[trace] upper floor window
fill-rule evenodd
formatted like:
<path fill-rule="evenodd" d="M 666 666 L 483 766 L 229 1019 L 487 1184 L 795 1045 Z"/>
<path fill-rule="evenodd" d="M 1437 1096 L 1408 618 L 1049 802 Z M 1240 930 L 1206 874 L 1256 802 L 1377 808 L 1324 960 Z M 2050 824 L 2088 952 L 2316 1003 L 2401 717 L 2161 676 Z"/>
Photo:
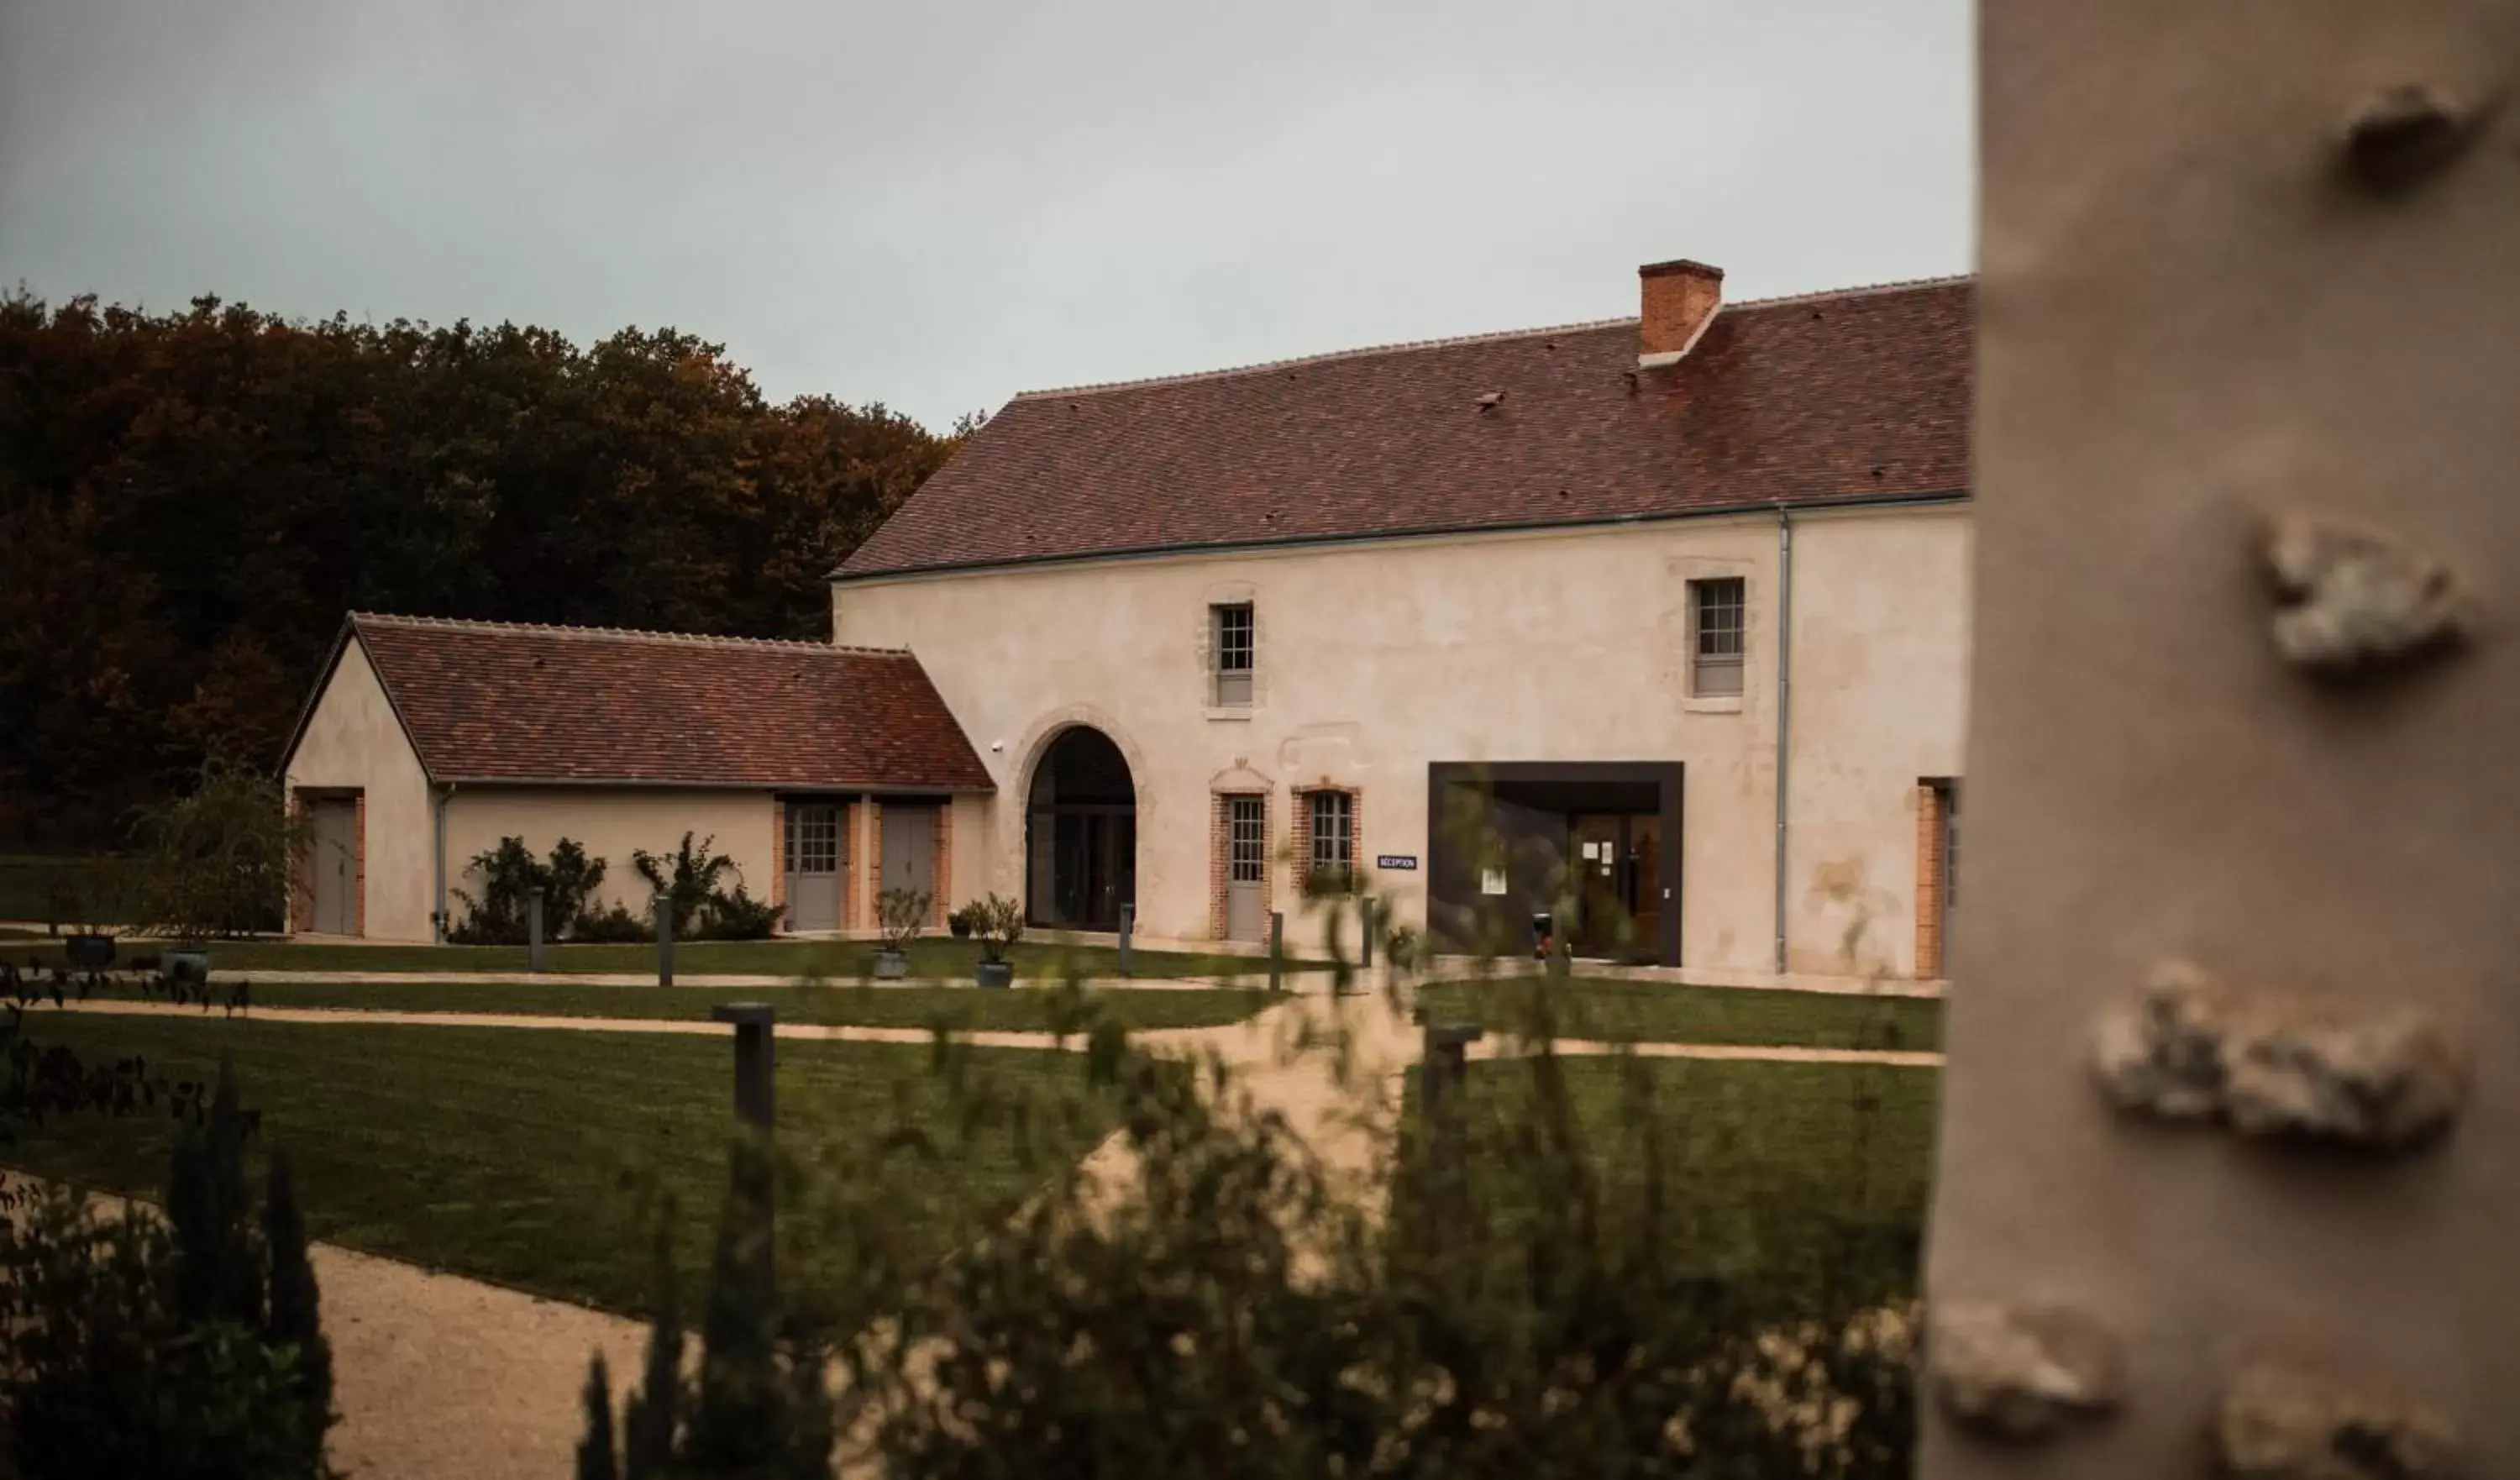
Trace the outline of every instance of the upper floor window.
<path fill-rule="evenodd" d="M 1256 650 L 1256 629 L 1253 604 L 1243 602 L 1214 605 L 1210 606 L 1211 703 L 1218 706 L 1247 706 L 1252 703 Z"/>
<path fill-rule="evenodd" d="M 1702 697 L 1738 696 L 1743 691 L 1744 639 L 1746 612 L 1746 582 L 1740 576 L 1688 581 L 1691 657 L 1690 694 Z"/>

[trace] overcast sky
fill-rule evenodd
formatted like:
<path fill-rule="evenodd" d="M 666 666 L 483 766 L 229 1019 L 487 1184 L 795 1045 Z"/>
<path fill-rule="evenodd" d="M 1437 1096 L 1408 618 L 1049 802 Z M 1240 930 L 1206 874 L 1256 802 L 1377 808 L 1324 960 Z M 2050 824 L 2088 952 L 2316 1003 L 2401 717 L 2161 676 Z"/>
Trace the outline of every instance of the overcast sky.
<path fill-rule="evenodd" d="M 1968 269 L 1973 152 L 1970 8 L 1963 0 L 1449 0 L 1449 4 L 915 0 L 0 0 L 0 282 L 167 309 L 204 292 L 295 315 L 540 322 L 585 341 L 626 325 L 671 325 L 725 343 L 774 398 L 811 391 L 889 404 L 937 425 L 1026 388 L 1184 372 L 1360 345 L 1633 314 L 1639 263 L 1690 255 L 1727 268 L 1729 296 L 1762 296 Z"/>

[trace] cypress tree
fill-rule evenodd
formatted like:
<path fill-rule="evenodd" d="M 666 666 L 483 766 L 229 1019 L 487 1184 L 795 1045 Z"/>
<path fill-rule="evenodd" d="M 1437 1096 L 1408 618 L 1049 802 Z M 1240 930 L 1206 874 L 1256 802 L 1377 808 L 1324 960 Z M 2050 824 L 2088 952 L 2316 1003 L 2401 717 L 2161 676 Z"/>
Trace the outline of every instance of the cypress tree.
<path fill-rule="evenodd" d="M 680 1368 L 683 1340 L 676 1277 L 671 1250 L 671 1206 L 659 1222 L 656 1238 L 657 1307 L 652 1326 L 642 1388 L 626 1398 L 622 1456 L 624 1480 L 661 1480 L 671 1472 L 681 1395 Z"/>
<path fill-rule="evenodd" d="M 786 1447 L 789 1394 L 777 1367 L 779 1314 L 772 1275 L 772 1164 L 766 1148 L 749 1137 L 735 1143 L 703 1323 L 703 1355 L 685 1455 L 706 1472 L 749 1472 L 772 1461 Z"/>
<path fill-rule="evenodd" d="M 306 1434 L 318 1458 L 324 1435 L 332 1421 L 333 1372 L 329 1343 L 320 1330 L 319 1292 L 310 1258 L 304 1222 L 296 1201 L 291 1165 L 285 1153 L 274 1152 L 269 1175 L 263 1231 L 269 1258 L 269 1301 L 265 1333 L 268 1343 L 294 1347 L 296 1355 L 295 1386 L 305 1411 Z"/>
<path fill-rule="evenodd" d="M 260 1260 L 254 1243 L 243 1152 L 248 1130 L 231 1062 L 224 1058 L 205 1127 L 188 1127 L 178 1138 L 172 1159 L 166 1206 L 176 1247 L 175 1291 L 177 1312 L 191 1322 L 228 1321 L 254 1330 L 262 1327 L 264 1296 Z"/>
<path fill-rule="evenodd" d="M 592 1358 L 584 1396 L 587 1429 L 576 1450 L 576 1480 L 618 1480 L 608 1367 L 600 1350 Z"/>

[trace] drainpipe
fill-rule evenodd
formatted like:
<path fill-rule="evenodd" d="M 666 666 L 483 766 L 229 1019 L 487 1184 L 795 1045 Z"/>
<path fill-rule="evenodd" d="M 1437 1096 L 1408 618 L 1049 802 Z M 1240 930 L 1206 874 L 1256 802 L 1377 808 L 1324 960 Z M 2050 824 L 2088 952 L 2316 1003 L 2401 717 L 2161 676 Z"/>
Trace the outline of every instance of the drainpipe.
<path fill-rule="evenodd" d="M 445 944 L 448 934 L 446 916 L 447 881 L 445 864 L 446 830 L 446 807 L 456 787 L 450 782 L 437 791 L 434 808 L 433 884 L 434 898 L 432 920 L 432 941 L 437 944 Z"/>
<path fill-rule="evenodd" d="M 1780 502 L 1777 507 L 1778 538 L 1778 615 L 1776 641 L 1778 700 L 1776 743 L 1774 969 L 1780 975 L 1786 970 L 1789 752 L 1791 703 L 1790 650 L 1792 611 L 1792 527 L 1789 510 Z"/>

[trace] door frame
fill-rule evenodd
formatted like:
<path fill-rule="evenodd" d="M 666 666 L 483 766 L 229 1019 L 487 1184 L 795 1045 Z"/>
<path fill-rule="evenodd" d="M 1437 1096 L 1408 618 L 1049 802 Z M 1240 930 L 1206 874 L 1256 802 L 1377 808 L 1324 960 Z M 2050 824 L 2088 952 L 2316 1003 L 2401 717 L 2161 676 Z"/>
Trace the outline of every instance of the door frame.
<path fill-rule="evenodd" d="M 1430 934 L 1436 933 L 1437 914 L 1448 902 L 1442 894 L 1450 875 L 1451 848 L 1442 834 L 1449 789 L 1482 783 L 1648 783 L 1656 785 L 1661 833 L 1659 847 L 1661 886 L 1670 890 L 1657 924 L 1656 963 L 1669 967 L 1681 965 L 1686 876 L 1682 867 L 1687 763 L 1679 761 L 1584 762 L 1429 762 L 1427 769 L 1427 859 L 1428 921 Z"/>
<path fill-rule="evenodd" d="M 306 824 L 305 854 L 298 867 L 304 910 L 302 919 L 292 918 L 292 933 L 326 934 L 348 938 L 364 938 L 365 916 L 365 868 L 364 786 L 299 786 L 292 789 L 292 798 Z M 318 928 L 318 886 L 322 839 L 317 833 L 317 807 L 339 807 L 347 814 L 349 877 L 344 887 L 345 930 L 328 931 Z"/>
<path fill-rule="evenodd" d="M 779 793 L 780 827 L 774 845 L 779 851 L 779 872 L 785 911 L 780 922 L 781 934 L 798 931 L 795 907 L 797 872 L 790 847 L 796 808 L 829 806 L 833 812 L 834 845 L 834 892 L 830 924 L 803 927 L 818 932 L 835 932 L 843 929 L 847 920 L 853 858 L 849 833 L 853 797 L 848 793 Z"/>

